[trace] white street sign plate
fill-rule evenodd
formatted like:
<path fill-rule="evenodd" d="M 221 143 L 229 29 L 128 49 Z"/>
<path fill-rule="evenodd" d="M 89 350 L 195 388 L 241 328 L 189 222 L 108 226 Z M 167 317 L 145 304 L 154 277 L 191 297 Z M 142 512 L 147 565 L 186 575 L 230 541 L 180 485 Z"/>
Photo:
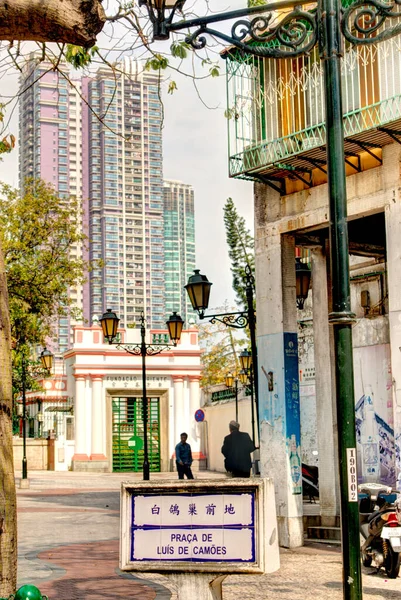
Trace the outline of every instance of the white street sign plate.
<path fill-rule="evenodd" d="M 263 479 L 251 480 L 235 479 L 206 481 L 148 482 L 122 483 L 120 563 L 121 570 L 189 572 L 239 572 L 254 573 L 273 572 L 279 568 L 278 535 L 275 508 L 274 486 L 271 480 Z"/>

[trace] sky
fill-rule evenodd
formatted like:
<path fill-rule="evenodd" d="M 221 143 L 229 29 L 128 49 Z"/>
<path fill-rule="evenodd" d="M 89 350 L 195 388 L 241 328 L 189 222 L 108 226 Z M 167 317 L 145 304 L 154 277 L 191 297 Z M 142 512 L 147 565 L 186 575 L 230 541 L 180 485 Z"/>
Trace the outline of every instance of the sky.
<path fill-rule="evenodd" d="M 214 58 L 219 60 L 222 77 L 204 79 L 198 86 L 200 98 L 191 80 L 177 73 L 173 74 L 178 88 L 174 95 L 163 94 L 165 115 L 163 135 L 164 155 L 164 178 L 176 179 L 193 186 L 195 194 L 196 250 L 197 267 L 214 284 L 211 291 L 210 308 L 220 306 L 227 300 L 231 306 L 235 302 L 223 220 L 223 207 L 227 197 L 232 197 L 239 213 L 245 218 L 249 228 L 253 234 L 253 183 L 228 178 L 228 154 L 227 125 L 224 113 L 226 106 L 225 63 L 215 52 Z M 10 123 L 10 130 L 17 138 L 17 146 L 11 154 L 6 156 L 0 164 L 0 180 L 18 187 L 18 116 L 16 111 Z M 210 0 L 210 9 L 217 12 L 246 7 L 246 0 Z M 18 86 L 18 75 L 12 71 L 6 78 L 2 80 L 3 94 L 12 95 Z M 191 5 L 200 16 L 205 9 L 205 0 L 194 0 Z M 218 25 L 220 29 L 228 26 Z"/>

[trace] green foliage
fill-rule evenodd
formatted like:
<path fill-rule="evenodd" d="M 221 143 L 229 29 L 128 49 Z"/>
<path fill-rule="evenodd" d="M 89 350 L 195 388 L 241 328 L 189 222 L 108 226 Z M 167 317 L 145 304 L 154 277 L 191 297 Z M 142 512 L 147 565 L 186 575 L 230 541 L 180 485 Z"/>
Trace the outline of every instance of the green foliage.
<path fill-rule="evenodd" d="M 71 307 L 72 301 L 68 291 L 84 281 L 84 271 L 87 266 L 82 259 L 74 256 L 74 249 L 85 244 L 85 236 L 81 231 L 81 210 L 76 199 L 61 199 L 50 185 L 39 180 L 33 181 L 27 180 L 23 194 L 4 184 L 0 184 L 0 242 L 3 249 L 8 286 L 12 335 L 17 346 L 22 343 L 31 345 L 42 344 L 45 338 L 50 335 L 56 317 L 71 313 L 78 318 L 79 312 Z"/>
<path fill-rule="evenodd" d="M 13 398 L 15 399 L 21 395 L 24 375 L 22 371 L 25 371 L 25 389 L 31 391 L 42 391 L 42 387 L 38 382 L 38 377 L 44 377 L 47 375 L 43 370 L 41 365 L 38 361 L 31 358 L 31 349 L 26 343 L 18 343 L 12 351 L 12 382 Z"/>
<path fill-rule="evenodd" d="M 94 45 L 91 49 L 86 49 L 82 47 L 70 44 L 68 44 L 65 53 L 65 57 L 67 61 L 77 69 L 83 68 L 89 65 L 92 61 L 92 59 L 98 51 L 98 47 Z"/>
<path fill-rule="evenodd" d="M 170 81 L 169 83 L 168 90 L 168 94 L 172 94 L 178 89 L 175 81 Z"/>
<path fill-rule="evenodd" d="M 144 69 L 148 71 L 153 70 L 157 71 L 164 70 L 168 67 L 169 63 L 168 59 L 162 55 L 160 54 L 155 54 L 154 56 L 146 61 Z"/>
<path fill-rule="evenodd" d="M 170 49 L 172 56 L 178 58 L 183 59 L 187 58 L 190 47 L 185 41 L 175 41 L 171 44 Z"/>
<path fill-rule="evenodd" d="M 248 264 L 253 274 L 255 269 L 254 260 L 254 240 L 249 230 L 246 226 L 245 219 L 239 215 L 232 199 L 228 198 L 224 207 L 224 220 L 226 232 L 226 238 L 229 249 L 229 257 L 231 261 L 231 270 L 233 277 L 233 288 L 236 294 L 239 304 L 244 307 L 247 307 L 245 278 L 246 278 L 245 268 Z"/>

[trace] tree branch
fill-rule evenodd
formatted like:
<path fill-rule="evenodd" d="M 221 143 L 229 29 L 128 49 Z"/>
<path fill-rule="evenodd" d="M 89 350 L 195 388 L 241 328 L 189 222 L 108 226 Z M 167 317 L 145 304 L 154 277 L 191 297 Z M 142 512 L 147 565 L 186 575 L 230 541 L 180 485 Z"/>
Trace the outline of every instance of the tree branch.
<path fill-rule="evenodd" d="M 34 40 L 38 42 L 49 42 L 70 43 L 88 48 L 95 44 L 97 34 L 101 31 L 106 20 L 105 14 L 100 0 L 0 0 L 0 40 Z"/>

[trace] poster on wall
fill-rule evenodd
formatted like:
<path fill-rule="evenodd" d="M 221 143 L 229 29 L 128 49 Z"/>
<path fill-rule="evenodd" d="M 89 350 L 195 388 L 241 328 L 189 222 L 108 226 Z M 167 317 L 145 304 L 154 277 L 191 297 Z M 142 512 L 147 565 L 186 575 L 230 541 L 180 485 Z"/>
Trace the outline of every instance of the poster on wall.
<path fill-rule="evenodd" d="M 392 380 L 389 344 L 378 345 L 354 348 L 354 367 L 356 404 L 355 408 L 358 462 L 359 483 L 376 482 L 395 487 L 396 481 L 396 458 L 393 417 Z"/>
<path fill-rule="evenodd" d="M 284 333 L 284 356 L 285 386 L 286 426 L 287 455 L 289 460 L 293 494 L 302 494 L 302 477 L 300 427 L 300 408 L 299 385 L 298 350 L 297 335 L 294 333 Z"/>

